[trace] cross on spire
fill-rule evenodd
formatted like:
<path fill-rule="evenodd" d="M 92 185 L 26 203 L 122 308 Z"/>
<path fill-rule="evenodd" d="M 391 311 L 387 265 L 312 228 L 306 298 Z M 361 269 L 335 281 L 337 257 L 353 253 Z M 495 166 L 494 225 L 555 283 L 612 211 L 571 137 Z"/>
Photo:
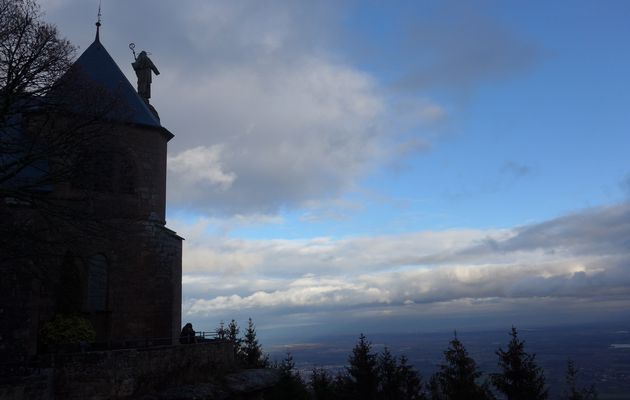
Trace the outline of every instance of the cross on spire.
<path fill-rule="evenodd" d="M 95 24 L 97 28 L 96 33 L 96 37 L 95 41 L 100 41 L 99 34 L 101 23 L 101 1 L 99 0 L 99 5 L 98 9 L 97 20 L 96 24 Z"/>

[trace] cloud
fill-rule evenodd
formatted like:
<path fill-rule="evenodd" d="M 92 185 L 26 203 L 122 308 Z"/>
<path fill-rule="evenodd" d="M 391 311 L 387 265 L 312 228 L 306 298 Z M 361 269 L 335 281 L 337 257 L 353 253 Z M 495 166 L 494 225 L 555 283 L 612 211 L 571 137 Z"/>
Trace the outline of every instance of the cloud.
<path fill-rule="evenodd" d="M 169 182 L 176 182 L 176 190 L 169 193 L 174 204 L 185 204 L 211 214 L 258 213 L 273 213 L 282 206 L 295 206 L 310 200 L 335 197 L 349 187 L 376 163 L 385 158 L 387 140 L 380 126 L 385 106 L 370 76 L 342 65 L 334 65 L 318 59 L 304 59 L 290 66 L 282 66 L 266 71 L 255 71 L 248 68 L 226 68 L 187 88 L 173 79 L 173 92 L 189 97 L 192 105 L 177 115 L 180 119 L 189 117 L 196 132 L 190 137 L 180 139 L 198 148 L 205 142 L 215 143 L 210 149 L 219 146 L 220 151 L 204 152 L 205 162 L 214 165 L 219 161 L 224 175 L 235 178 L 229 182 L 231 186 L 201 187 L 184 178 L 189 170 L 169 168 Z M 175 155 L 175 159 L 183 161 L 191 150 L 187 149 Z M 182 120 L 183 125 L 191 122 Z"/>
<path fill-rule="evenodd" d="M 218 145 L 208 147 L 200 146 L 186 150 L 174 156 L 169 156 L 167 161 L 168 169 L 180 179 L 175 181 L 175 186 L 183 182 L 186 185 L 195 187 L 208 185 L 217 187 L 221 190 L 228 190 L 236 178 L 234 173 L 224 173 L 221 161 L 222 146 Z M 176 187 L 174 191 L 177 195 L 179 192 Z"/>
<path fill-rule="evenodd" d="M 160 113 L 162 124 L 176 135 L 169 145 L 168 197 L 171 208 L 182 207 L 213 215 L 275 214 L 278 210 L 298 208 L 306 202 L 337 199 L 374 169 L 428 149 L 437 127 L 449 117 L 447 111 L 429 98 L 392 96 L 377 76 L 358 67 L 341 53 L 337 41 L 339 14 L 344 11 L 334 2 L 299 3 L 242 1 L 225 3 L 194 0 L 173 6 L 171 2 L 140 0 L 133 2 L 113 2 L 104 4 L 101 40 L 133 83 L 136 79 L 129 65 L 133 58 L 127 46 L 132 40 L 138 49 L 147 50 L 162 73 L 154 79 L 151 102 Z M 93 31 L 86 32 L 85 15 L 95 15 L 96 9 L 86 2 L 49 0 L 42 3 L 53 21 L 72 38 L 85 38 L 78 43 L 85 47 L 93 39 Z M 137 15 L 142 15 L 143 24 L 137 22 Z"/>
<path fill-rule="evenodd" d="M 428 130 L 447 118 L 447 111 L 431 100 L 410 98 L 393 101 L 375 76 L 354 66 L 336 53 L 332 35 L 331 16 L 338 10 L 333 3 L 297 4 L 288 5 L 284 2 L 270 2 L 261 7 L 257 2 L 212 3 L 195 1 L 169 11 L 161 4 L 150 11 L 156 21 L 168 19 L 176 36 L 168 39 L 153 38 L 156 63 L 160 54 L 167 54 L 159 85 L 156 78 L 154 99 L 163 121 L 177 135 L 169 145 L 174 158 L 182 161 L 191 149 L 220 147 L 220 152 L 206 152 L 203 163 L 210 164 L 213 177 L 231 178 L 229 184 L 200 185 L 187 177 L 188 171 L 182 168 L 169 168 L 169 201 L 172 207 L 185 207 L 212 215 L 228 216 L 236 214 L 273 214 L 282 209 L 298 208 L 309 202 L 337 199 L 372 170 L 402 156 L 408 157 L 431 146 Z M 423 134 L 419 126 L 426 126 L 427 135 Z"/>
<path fill-rule="evenodd" d="M 581 301 L 629 303 L 630 297 L 630 275 L 626 272 L 630 264 L 630 203 L 624 203 L 613 206 L 587 210 L 540 223 L 506 230 L 455 230 L 436 232 L 425 232 L 375 237 L 358 237 L 341 239 L 323 238 L 304 240 L 243 240 L 194 237 L 184 253 L 201 255 L 206 248 L 243 261 L 239 275 L 234 279 L 225 274 L 224 267 L 232 265 L 232 260 L 213 257 L 199 257 L 193 269 L 187 261 L 185 273 L 192 281 L 183 285 L 187 294 L 185 311 L 189 317 L 246 312 L 263 312 L 273 314 L 325 311 L 353 315 L 359 310 L 386 309 L 393 315 L 406 315 L 406 306 L 423 305 L 432 309 L 442 305 L 469 302 L 471 310 L 482 313 L 492 304 L 500 308 L 510 307 L 514 302 L 540 304 L 542 298 L 560 305 L 566 297 Z M 208 289 L 211 285 L 194 280 L 210 278 L 215 282 L 232 283 L 230 287 Z M 247 260 L 246 255 L 258 257 Z"/>
<path fill-rule="evenodd" d="M 374 287 L 367 287 L 363 284 L 346 282 L 338 279 L 318 279 L 308 276 L 291 282 L 286 289 L 271 291 L 273 292 L 259 291 L 243 297 L 238 295 L 224 296 L 219 296 L 209 300 L 199 299 L 192 303 L 188 312 L 192 314 L 208 314 L 219 311 L 238 309 L 270 308 L 317 307 L 337 307 L 341 304 L 349 306 L 368 303 L 388 303 L 389 294 L 384 290 Z"/>

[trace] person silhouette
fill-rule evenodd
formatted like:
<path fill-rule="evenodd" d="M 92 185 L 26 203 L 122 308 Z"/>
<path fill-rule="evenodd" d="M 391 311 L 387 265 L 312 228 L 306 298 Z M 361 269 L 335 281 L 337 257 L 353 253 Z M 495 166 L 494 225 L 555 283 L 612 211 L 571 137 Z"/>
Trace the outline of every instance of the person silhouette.
<path fill-rule="evenodd" d="M 191 323 L 187 323 L 183 328 L 180 335 L 180 343 L 185 344 L 191 344 L 196 342 L 196 332 L 195 332 Z"/>

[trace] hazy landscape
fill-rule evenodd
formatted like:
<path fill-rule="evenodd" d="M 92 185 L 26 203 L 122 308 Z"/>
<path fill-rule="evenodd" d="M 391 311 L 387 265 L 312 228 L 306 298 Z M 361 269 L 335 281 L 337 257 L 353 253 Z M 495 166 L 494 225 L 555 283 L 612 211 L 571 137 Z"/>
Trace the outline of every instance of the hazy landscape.
<path fill-rule="evenodd" d="M 630 390 L 630 324 L 621 321 L 594 325 L 569 325 L 558 327 L 541 327 L 533 329 L 520 329 L 521 338 L 525 340 L 527 350 L 537 354 L 536 359 L 544 370 L 553 397 L 561 394 L 565 386 L 565 377 L 568 359 L 572 359 L 580 369 L 578 377 L 580 385 L 594 384 L 599 393 L 601 399 L 627 399 Z M 265 347 L 273 359 L 282 359 L 287 351 L 293 355 L 297 368 L 307 377 L 313 367 L 323 367 L 333 372 L 345 370 L 350 351 L 357 341 L 357 335 L 345 335 L 309 338 L 306 342 L 282 345 L 273 345 Z M 412 334 L 380 333 L 366 334 L 372 342 L 374 351 L 380 351 L 386 346 L 396 355 L 405 354 L 426 380 L 436 369 L 437 365 L 444 362 L 443 353 L 454 332 L 437 331 Z M 497 372 L 497 359 L 495 352 L 498 347 L 506 347 L 509 329 L 501 330 L 470 330 L 458 331 L 457 335 L 465 345 L 470 354 L 479 364 L 484 373 Z"/>

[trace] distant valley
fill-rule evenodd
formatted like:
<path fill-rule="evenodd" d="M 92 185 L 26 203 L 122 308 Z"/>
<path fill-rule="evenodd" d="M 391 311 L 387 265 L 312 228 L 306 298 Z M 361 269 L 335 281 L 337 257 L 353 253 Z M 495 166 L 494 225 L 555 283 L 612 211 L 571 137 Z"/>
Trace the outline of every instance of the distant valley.
<path fill-rule="evenodd" d="M 554 399 L 561 394 L 564 388 L 567 360 L 571 358 L 579 369 L 578 382 L 582 386 L 595 384 L 601 399 L 628 399 L 630 391 L 630 324 L 621 322 L 598 325 L 573 325 L 558 327 L 541 327 L 537 328 L 517 327 L 521 338 L 526 341 L 526 351 L 537 354 L 537 361 L 544 371 Z M 340 335 L 324 337 L 314 337 L 301 342 L 267 346 L 271 359 L 281 360 L 288 350 L 292 355 L 298 369 L 308 375 L 313 367 L 322 367 L 333 372 L 344 370 L 350 351 L 355 344 L 360 332 L 355 335 Z M 364 332 L 372 343 L 374 352 L 379 352 L 386 346 L 397 356 L 405 354 L 426 380 L 443 360 L 443 353 L 454 333 L 443 331 L 399 334 L 393 333 L 374 333 Z M 494 352 L 500 347 L 505 348 L 509 339 L 508 332 L 510 326 L 503 330 L 468 330 L 458 331 L 457 335 L 485 373 L 496 372 L 497 358 Z"/>

